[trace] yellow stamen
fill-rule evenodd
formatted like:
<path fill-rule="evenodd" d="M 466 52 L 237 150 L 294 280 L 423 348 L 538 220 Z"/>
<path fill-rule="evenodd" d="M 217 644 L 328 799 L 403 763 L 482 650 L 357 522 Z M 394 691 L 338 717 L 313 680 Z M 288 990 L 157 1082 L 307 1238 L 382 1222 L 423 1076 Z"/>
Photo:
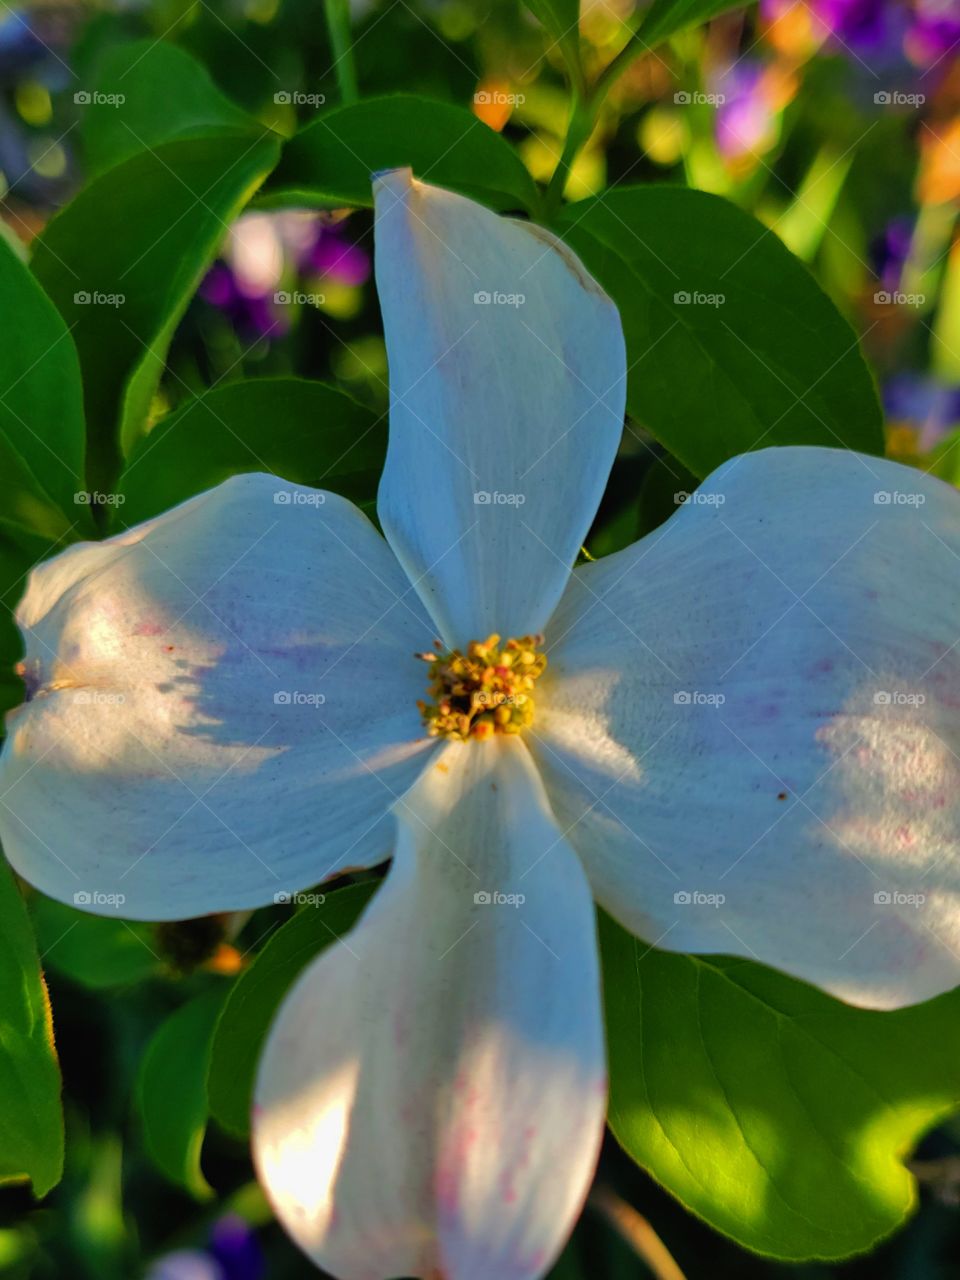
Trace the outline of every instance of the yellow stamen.
<path fill-rule="evenodd" d="M 470 642 L 465 653 L 458 649 L 443 651 L 438 641 L 434 651 L 414 655 L 430 665 L 428 699 L 417 702 L 428 734 L 461 740 L 484 739 L 495 733 L 517 734 L 533 721 L 534 700 L 529 694 L 548 663 L 546 655 L 538 651 L 543 642 L 543 636 L 535 635 L 507 639 L 502 645 L 499 634 L 492 634 L 484 640 Z"/>

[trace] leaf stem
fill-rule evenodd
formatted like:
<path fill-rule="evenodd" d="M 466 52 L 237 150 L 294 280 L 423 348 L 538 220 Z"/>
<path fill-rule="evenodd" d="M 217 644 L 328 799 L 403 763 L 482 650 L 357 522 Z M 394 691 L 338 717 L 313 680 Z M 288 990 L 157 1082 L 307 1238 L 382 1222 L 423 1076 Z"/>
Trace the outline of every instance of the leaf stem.
<path fill-rule="evenodd" d="M 334 61 L 333 67 L 335 71 L 341 99 L 344 104 L 349 104 L 357 101 L 359 97 L 358 85 L 353 53 L 353 44 L 351 36 L 349 0 L 324 0 L 325 15 Z"/>

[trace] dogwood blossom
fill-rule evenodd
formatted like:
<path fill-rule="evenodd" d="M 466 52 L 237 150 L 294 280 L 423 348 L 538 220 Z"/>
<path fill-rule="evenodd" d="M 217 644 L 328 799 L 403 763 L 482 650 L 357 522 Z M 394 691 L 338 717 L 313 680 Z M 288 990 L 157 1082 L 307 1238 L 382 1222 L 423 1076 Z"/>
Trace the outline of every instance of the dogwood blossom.
<path fill-rule="evenodd" d="M 358 926 L 309 965 L 281 1005 L 261 1062 L 253 1126 L 256 1163 L 280 1220 L 312 1260 L 343 1280 L 411 1275 L 449 1280 L 531 1280 L 547 1272 L 575 1220 L 593 1172 L 605 1119 L 606 1077 L 593 898 L 649 944 L 758 958 L 853 1002 L 885 1009 L 925 998 L 960 981 L 958 495 L 940 481 L 880 459 L 815 447 L 762 450 L 729 460 L 653 534 L 607 559 L 575 568 L 623 432 L 626 361 L 618 312 L 578 261 L 552 234 L 396 172 L 377 179 L 376 272 L 391 372 L 391 438 L 377 506 L 385 537 L 348 501 L 264 475 L 240 475 L 152 521 L 100 543 L 75 546 L 35 570 L 20 610 L 28 702 L 12 715 L 0 772 L 0 832 L 13 867 L 48 895 L 136 918 L 165 919 L 264 905 L 348 869 L 393 863 Z M 662 377 L 652 352 L 641 372 Z"/>

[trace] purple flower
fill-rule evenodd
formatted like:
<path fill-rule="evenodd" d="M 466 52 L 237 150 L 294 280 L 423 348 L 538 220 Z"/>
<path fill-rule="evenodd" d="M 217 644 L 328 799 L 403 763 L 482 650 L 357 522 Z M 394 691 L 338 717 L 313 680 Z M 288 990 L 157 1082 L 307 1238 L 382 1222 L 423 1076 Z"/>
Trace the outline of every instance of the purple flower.
<path fill-rule="evenodd" d="M 712 81 L 713 90 L 718 96 L 716 124 L 716 140 L 719 151 L 728 159 L 738 158 L 764 149 L 773 132 L 774 115 L 765 86 L 764 69 L 761 64 L 742 60 L 721 72 Z"/>
<path fill-rule="evenodd" d="M 262 1280 L 265 1275 L 265 1265 L 261 1249 L 255 1233 L 243 1219 L 233 1214 L 219 1220 L 213 1227 L 206 1250 L 181 1250 L 166 1255 L 154 1263 L 147 1274 L 146 1280 Z"/>
<path fill-rule="evenodd" d="M 893 425 L 909 425 L 917 431 L 918 448 L 921 453 L 928 451 L 951 429 L 960 424 L 960 386 L 945 384 L 928 375 L 909 372 L 897 375 L 889 380 L 883 387 L 884 408 L 888 419 Z"/>
<path fill-rule="evenodd" d="M 370 256 L 359 246 L 343 239 L 335 228 L 320 226 L 316 240 L 302 260 L 302 265 L 314 274 L 325 277 L 343 285 L 358 286 L 366 282 L 370 274 Z"/>
<path fill-rule="evenodd" d="M 905 39 L 905 48 L 912 61 L 923 67 L 939 61 L 960 42 L 960 4 L 955 0 L 916 0 L 913 19 Z"/>
<path fill-rule="evenodd" d="M 870 256 L 874 271 L 883 289 L 893 292 L 899 288 L 903 268 L 909 254 L 913 232 L 913 218 L 902 216 L 890 221 L 881 234 L 872 241 L 870 247 Z"/>
<path fill-rule="evenodd" d="M 256 1235 L 241 1217 L 230 1215 L 219 1220 L 213 1228 L 209 1248 L 210 1255 L 217 1260 L 224 1274 L 224 1280 L 259 1280 L 266 1274 L 262 1251 Z"/>

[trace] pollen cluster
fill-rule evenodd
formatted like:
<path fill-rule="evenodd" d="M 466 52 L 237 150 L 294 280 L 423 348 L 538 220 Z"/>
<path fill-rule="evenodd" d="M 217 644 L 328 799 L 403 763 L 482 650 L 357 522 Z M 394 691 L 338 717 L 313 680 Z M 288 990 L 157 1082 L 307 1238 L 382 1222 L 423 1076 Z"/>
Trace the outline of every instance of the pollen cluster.
<path fill-rule="evenodd" d="M 499 634 L 491 634 L 486 640 L 471 642 L 465 654 L 459 649 L 443 650 L 439 641 L 435 643 L 435 651 L 415 655 L 429 664 L 429 698 L 418 703 L 428 734 L 461 740 L 484 739 L 496 733 L 517 734 L 532 722 L 534 710 L 533 686 L 547 665 L 546 655 L 538 651 L 544 636 L 534 635 L 508 639 L 502 644 Z"/>

